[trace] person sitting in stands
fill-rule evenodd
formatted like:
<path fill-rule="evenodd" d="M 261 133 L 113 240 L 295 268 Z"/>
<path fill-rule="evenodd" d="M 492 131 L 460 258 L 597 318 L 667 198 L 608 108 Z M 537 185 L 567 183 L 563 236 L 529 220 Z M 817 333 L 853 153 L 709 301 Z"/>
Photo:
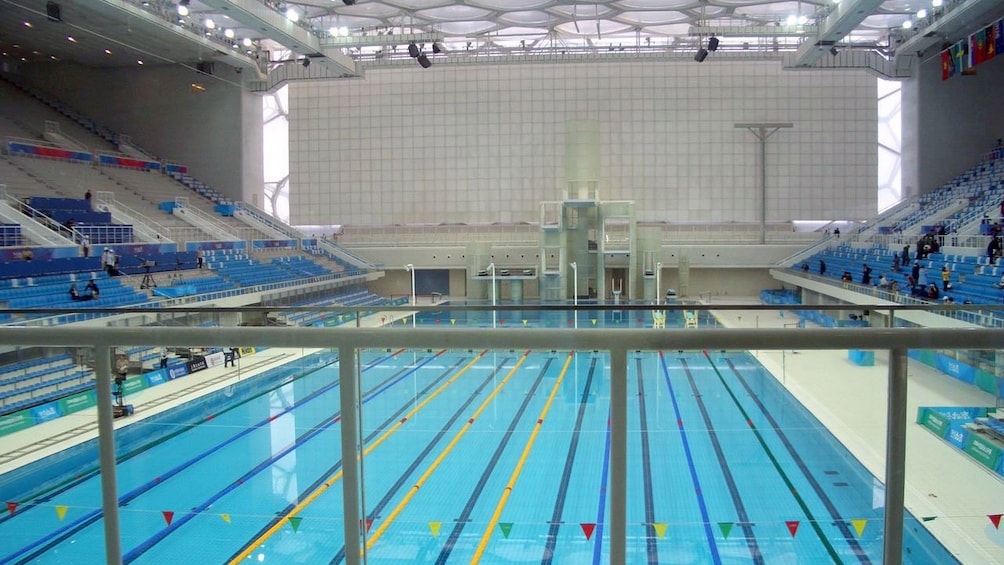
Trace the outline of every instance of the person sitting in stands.
<path fill-rule="evenodd" d="M 852 276 L 848 271 L 844 271 L 842 275 L 841 280 L 845 282 L 852 282 Z"/>
<path fill-rule="evenodd" d="M 1003 273 L 1000 279 L 996 284 L 995 286 L 997 286 L 999 288 L 1004 289 L 1004 275 Z"/>
<path fill-rule="evenodd" d="M 938 288 L 937 284 L 932 282 L 928 285 L 927 290 L 927 298 L 933 300 L 937 300 L 940 296 L 940 292 Z"/>
<path fill-rule="evenodd" d="M 89 298 L 97 299 L 99 296 L 100 291 L 94 279 L 90 279 L 84 290 L 88 292 Z"/>
<path fill-rule="evenodd" d="M 802 271 L 807 273 L 809 271 L 809 267 L 808 263 L 804 262 L 803 263 L 801 267 Z"/>
<path fill-rule="evenodd" d="M 889 288 L 890 284 L 887 278 L 884 273 L 880 275 L 878 286 L 882 288 L 887 289 Z"/>
<path fill-rule="evenodd" d="M 95 294 L 80 295 L 76 287 L 76 283 L 71 283 L 71 286 L 69 290 L 69 294 L 72 301 L 88 301 L 97 298 Z"/>

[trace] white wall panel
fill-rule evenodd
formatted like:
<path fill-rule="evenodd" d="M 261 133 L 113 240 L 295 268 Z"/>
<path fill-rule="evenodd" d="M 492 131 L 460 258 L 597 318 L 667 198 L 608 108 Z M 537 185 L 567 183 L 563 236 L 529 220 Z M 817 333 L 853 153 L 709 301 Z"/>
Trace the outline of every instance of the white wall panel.
<path fill-rule="evenodd" d="M 752 133 L 732 127 L 736 122 L 793 122 L 795 128 L 778 132 L 767 144 L 768 221 L 867 218 L 876 213 L 876 80 L 862 72 L 784 72 L 776 62 L 709 61 L 705 63 L 653 63 L 421 68 L 366 73 L 366 79 L 290 85 L 291 189 L 292 223 L 301 224 L 383 225 L 455 222 L 478 223 L 538 221 L 540 200 L 560 200 L 564 186 L 564 127 L 566 120 L 591 119 L 600 122 L 600 197 L 605 200 L 635 200 L 640 221 L 703 222 L 758 222 L 758 146 Z"/>

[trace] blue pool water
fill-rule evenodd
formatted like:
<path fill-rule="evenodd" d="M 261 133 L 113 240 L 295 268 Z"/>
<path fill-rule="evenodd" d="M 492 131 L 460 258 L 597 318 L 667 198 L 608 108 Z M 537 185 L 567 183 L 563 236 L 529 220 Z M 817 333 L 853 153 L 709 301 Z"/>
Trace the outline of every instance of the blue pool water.
<path fill-rule="evenodd" d="M 430 351 L 362 352 L 364 488 L 369 563 L 516 563 L 608 563 L 609 359 L 604 353 L 556 351 Z M 662 352 L 635 352 L 628 357 L 628 563 L 881 563 L 882 487 L 746 353 Z M 270 386 L 248 382 L 167 417 L 129 426 L 141 431 L 120 442 L 118 473 L 123 554 L 127 563 L 225 563 L 253 544 L 253 562 L 333 564 L 344 561 L 338 371 L 335 363 L 281 377 Z M 0 563 L 103 563 L 99 478 L 93 472 L 96 450 L 93 455 L 43 462 L 45 482 L 0 481 L 6 498 L 20 503 L 15 513 L 0 517 Z M 904 560 L 909 563 L 949 563 L 955 560 L 909 517 Z"/>

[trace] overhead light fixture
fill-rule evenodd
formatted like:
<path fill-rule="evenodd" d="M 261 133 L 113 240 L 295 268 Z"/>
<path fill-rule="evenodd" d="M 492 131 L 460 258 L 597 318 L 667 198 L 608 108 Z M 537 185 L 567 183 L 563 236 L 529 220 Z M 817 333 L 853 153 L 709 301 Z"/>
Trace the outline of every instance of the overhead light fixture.
<path fill-rule="evenodd" d="M 922 19 L 927 17 L 927 10 L 922 8 L 923 9 L 918 10 L 917 14 L 916 14 L 918 19 Z"/>
<path fill-rule="evenodd" d="M 426 69 L 432 66 L 431 60 L 424 54 L 420 54 L 416 59 L 420 66 Z"/>
<path fill-rule="evenodd" d="M 703 47 L 698 50 L 694 57 L 694 60 L 699 63 L 703 62 L 707 58 L 709 51 Z"/>
<path fill-rule="evenodd" d="M 292 22 L 298 22 L 299 18 L 299 14 L 295 9 L 290 8 L 286 10 L 286 17 Z"/>
<path fill-rule="evenodd" d="M 932 6 L 937 8 L 942 6 L 943 2 L 942 0 L 932 0 Z"/>
<path fill-rule="evenodd" d="M 910 29 L 914 26 L 912 20 L 907 19 L 909 20 L 904 21 L 902 25 L 903 29 Z"/>
<path fill-rule="evenodd" d="M 215 23 L 211 18 L 208 18 L 204 20 L 204 26 L 208 29 L 210 30 L 215 29 L 216 26 Z"/>
<path fill-rule="evenodd" d="M 224 30 L 224 36 L 229 39 L 234 38 L 235 34 L 234 30 L 229 28 Z"/>
<path fill-rule="evenodd" d="M 415 42 L 411 42 L 408 47 L 408 51 L 409 55 L 413 58 L 417 58 L 421 55 L 421 51 Z"/>
<path fill-rule="evenodd" d="M 708 51 L 713 52 L 717 51 L 720 42 L 717 37 L 713 36 L 709 38 L 707 47 Z"/>
<path fill-rule="evenodd" d="M 189 6 L 190 0 L 182 0 L 178 3 L 177 10 L 179 15 L 184 16 L 188 16 L 190 13 Z"/>
<path fill-rule="evenodd" d="M 249 38 L 245 38 L 242 40 L 242 44 L 246 47 L 248 47 L 252 46 L 253 43 L 251 39 Z"/>

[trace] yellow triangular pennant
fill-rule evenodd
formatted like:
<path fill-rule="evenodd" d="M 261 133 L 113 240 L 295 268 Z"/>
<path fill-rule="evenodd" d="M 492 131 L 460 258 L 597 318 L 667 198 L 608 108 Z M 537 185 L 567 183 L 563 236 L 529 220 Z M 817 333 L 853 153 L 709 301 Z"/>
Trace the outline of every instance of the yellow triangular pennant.
<path fill-rule="evenodd" d="M 666 532 L 668 527 L 668 523 L 653 523 L 653 526 L 659 538 L 664 538 Z"/>
<path fill-rule="evenodd" d="M 442 522 L 429 522 L 428 525 L 433 537 L 438 537 L 442 524 Z"/>
<path fill-rule="evenodd" d="M 222 520 L 227 523 L 231 523 L 231 519 L 229 514 L 228 514 L 225 513 L 220 515 Z"/>
<path fill-rule="evenodd" d="M 867 519 L 856 519 L 850 521 L 855 530 L 859 538 L 861 537 L 864 529 L 867 523 Z"/>
<path fill-rule="evenodd" d="M 63 521 L 66 515 L 68 510 L 68 506 L 64 505 L 57 505 L 55 508 L 57 515 L 59 521 Z"/>

